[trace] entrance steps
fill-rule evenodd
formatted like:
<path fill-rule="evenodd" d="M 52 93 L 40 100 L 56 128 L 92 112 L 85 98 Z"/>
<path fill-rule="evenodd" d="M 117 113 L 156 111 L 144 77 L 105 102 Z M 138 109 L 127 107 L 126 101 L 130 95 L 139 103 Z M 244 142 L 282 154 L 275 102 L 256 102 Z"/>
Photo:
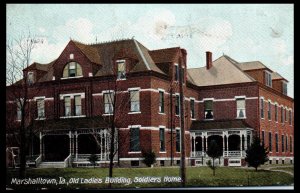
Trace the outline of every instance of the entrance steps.
<path fill-rule="evenodd" d="M 65 162 L 63 161 L 59 162 L 41 162 L 38 167 L 39 168 L 65 168 L 66 166 L 65 167 Z"/>

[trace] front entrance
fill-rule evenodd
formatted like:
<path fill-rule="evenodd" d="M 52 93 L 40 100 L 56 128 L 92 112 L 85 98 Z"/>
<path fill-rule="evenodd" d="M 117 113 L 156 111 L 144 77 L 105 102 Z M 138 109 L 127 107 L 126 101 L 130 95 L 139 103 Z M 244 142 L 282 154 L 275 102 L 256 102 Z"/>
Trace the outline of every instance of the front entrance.
<path fill-rule="evenodd" d="M 64 160 L 69 154 L 69 137 L 66 135 L 47 135 L 43 137 L 44 143 L 44 157 L 43 161 L 64 161 Z"/>

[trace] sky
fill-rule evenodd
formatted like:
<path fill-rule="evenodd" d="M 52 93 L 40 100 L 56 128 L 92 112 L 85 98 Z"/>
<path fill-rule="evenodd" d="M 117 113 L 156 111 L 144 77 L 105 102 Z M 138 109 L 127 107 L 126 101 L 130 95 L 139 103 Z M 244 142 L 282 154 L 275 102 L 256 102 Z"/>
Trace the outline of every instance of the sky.
<path fill-rule="evenodd" d="M 289 81 L 288 88 L 288 95 L 294 98 L 294 6 L 290 4 L 6 4 L 7 41 L 19 37 L 29 31 L 41 40 L 36 46 L 32 53 L 31 62 L 48 63 L 57 58 L 66 46 L 68 42 L 72 39 L 88 44 L 130 38 L 134 38 L 150 50 L 179 46 L 187 50 L 187 68 L 195 68 L 205 66 L 205 51 L 212 51 L 214 60 L 225 54 L 239 62 L 260 61 L 268 67 L 282 75 Z"/>

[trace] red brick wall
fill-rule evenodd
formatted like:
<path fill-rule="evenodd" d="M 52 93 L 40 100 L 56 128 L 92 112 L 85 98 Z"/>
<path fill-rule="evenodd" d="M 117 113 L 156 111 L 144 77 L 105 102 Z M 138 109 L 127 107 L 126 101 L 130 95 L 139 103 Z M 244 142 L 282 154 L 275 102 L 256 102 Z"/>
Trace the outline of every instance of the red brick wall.
<path fill-rule="evenodd" d="M 253 70 L 245 71 L 246 73 L 259 82 L 263 84 L 265 84 L 265 82 L 264 69 L 259 69 L 257 70 Z"/>
<path fill-rule="evenodd" d="M 269 132 L 273 133 L 272 134 L 272 153 L 269 154 L 272 156 L 293 156 L 293 153 L 290 153 L 290 136 L 292 136 L 294 142 L 294 113 L 293 99 L 290 99 L 286 97 L 282 97 L 279 95 L 262 87 L 260 87 L 259 91 L 259 95 L 260 97 L 264 97 L 264 100 L 269 100 L 273 103 L 277 102 L 278 104 L 278 122 L 275 121 L 275 106 L 271 104 L 271 122 L 268 118 L 268 102 L 264 102 L 264 119 L 260 119 L 260 135 L 262 135 L 261 131 L 264 130 L 265 132 L 265 146 L 268 147 L 269 145 Z M 289 124 L 288 120 L 287 118 L 287 122 L 281 123 L 281 105 L 286 106 L 292 109 L 292 125 Z M 285 152 L 282 152 L 282 148 L 281 137 L 283 134 L 284 136 L 288 135 L 288 152 L 284 151 Z M 278 152 L 276 152 L 276 148 L 275 133 L 278 133 Z M 284 142 L 285 143 L 285 139 Z"/>
<path fill-rule="evenodd" d="M 281 93 L 283 93 L 283 89 L 282 80 L 272 80 L 272 88 L 280 92 Z"/>

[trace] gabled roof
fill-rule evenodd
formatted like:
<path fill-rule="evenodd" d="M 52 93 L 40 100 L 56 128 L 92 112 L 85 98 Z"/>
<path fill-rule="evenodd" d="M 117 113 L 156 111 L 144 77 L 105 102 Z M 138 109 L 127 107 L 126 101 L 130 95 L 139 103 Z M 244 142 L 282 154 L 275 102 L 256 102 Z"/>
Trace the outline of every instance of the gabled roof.
<path fill-rule="evenodd" d="M 240 119 L 237 119 L 233 120 L 216 120 L 208 121 L 204 120 L 200 121 L 192 121 L 192 123 L 190 129 L 191 130 L 202 130 L 221 129 L 234 129 L 247 128 L 251 128 L 251 126 L 244 121 L 246 120 Z"/>
<path fill-rule="evenodd" d="M 178 51 L 181 48 L 177 47 L 172 47 L 174 48 L 169 48 L 163 49 L 153 50 L 149 52 L 150 56 L 151 56 L 155 63 L 162 63 L 175 62 Z"/>
<path fill-rule="evenodd" d="M 250 70 L 268 69 L 269 71 L 274 72 L 271 70 L 262 63 L 259 61 L 250 61 L 252 62 L 247 62 L 239 63 L 239 67 L 243 70 L 245 71 Z"/>
<path fill-rule="evenodd" d="M 94 63 L 99 64 L 101 63 L 100 57 L 98 53 L 96 48 L 88 45 L 83 44 L 79 42 L 72 40 L 70 40 L 74 42 L 74 43 L 83 53 L 90 61 Z"/>
<path fill-rule="evenodd" d="M 236 61 L 227 56 L 222 56 L 214 61 L 213 60 L 213 64 L 211 68 L 207 70 L 206 67 L 187 69 L 188 73 L 188 80 L 198 86 L 206 86 L 219 85 L 237 83 L 254 82 L 255 80 L 239 68 Z"/>
<path fill-rule="evenodd" d="M 36 70 L 47 71 L 48 67 L 48 64 L 42 64 L 35 62 L 23 70 Z"/>

